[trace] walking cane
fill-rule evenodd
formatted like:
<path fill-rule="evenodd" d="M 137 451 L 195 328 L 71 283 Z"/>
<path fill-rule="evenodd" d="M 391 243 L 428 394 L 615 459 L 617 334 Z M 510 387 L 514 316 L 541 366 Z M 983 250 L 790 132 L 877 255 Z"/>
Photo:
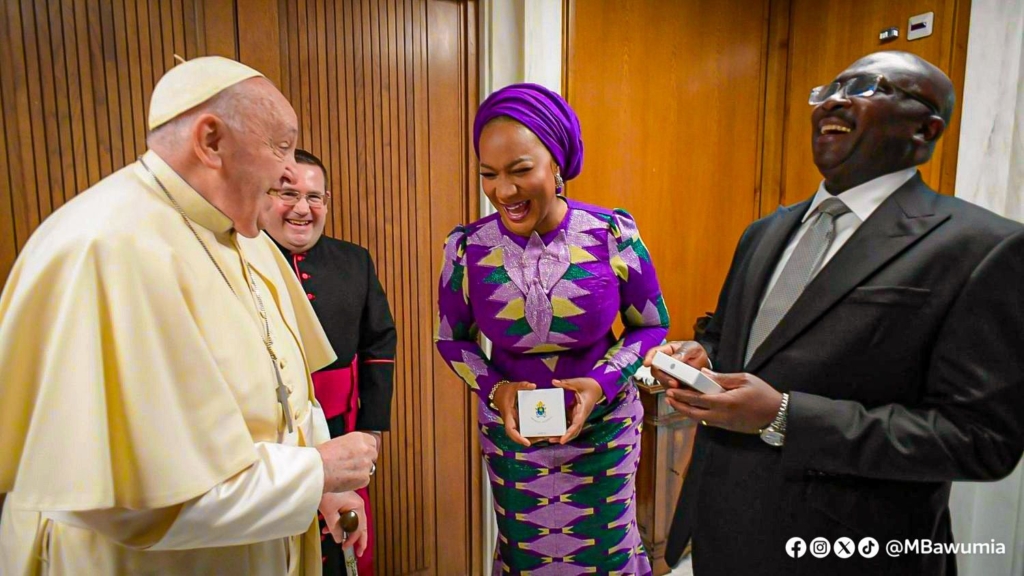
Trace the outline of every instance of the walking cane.
<path fill-rule="evenodd" d="M 340 525 L 346 536 L 359 528 L 359 519 L 356 511 L 348 511 L 341 515 L 340 521 Z M 357 561 L 352 547 L 343 548 L 343 552 L 348 576 L 358 576 Z"/>

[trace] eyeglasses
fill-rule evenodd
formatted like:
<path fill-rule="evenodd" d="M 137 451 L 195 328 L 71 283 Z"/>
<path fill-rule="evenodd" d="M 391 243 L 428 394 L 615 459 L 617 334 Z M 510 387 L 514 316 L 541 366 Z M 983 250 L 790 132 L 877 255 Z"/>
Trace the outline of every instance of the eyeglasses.
<path fill-rule="evenodd" d="M 887 81 L 883 75 L 876 75 L 857 76 L 841 82 L 836 81 L 829 84 L 816 87 L 811 90 L 808 102 L 812 107 L 823 103 L 833 96 L 848 97 L 870 97 L 877 93 L 880 85 L 884 80 L 886 85 L 912 99 L 924 104 L 934 114 L 939 115 L 938 106 L 920 96 L 899 87 Z"/>
<path fill-rule="evenodd" d="M 301 199 L 305 198 L 308 205 L 313 208 L 319 208 L 325 206 L 329 198 L 328 194 L 317 192 L 312 192 L 303 194 L 293 190 L 269 190 L 268 194 L 275 196 L 281 200 L 286 206 L 293 206 L 298 204 Z"/>

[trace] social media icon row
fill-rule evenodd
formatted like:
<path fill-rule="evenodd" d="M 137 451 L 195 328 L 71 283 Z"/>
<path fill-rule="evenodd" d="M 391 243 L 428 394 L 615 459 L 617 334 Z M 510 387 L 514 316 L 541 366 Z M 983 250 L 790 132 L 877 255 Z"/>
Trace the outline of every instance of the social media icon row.
<path fill-rule="evenodd" d="M 819 537 L 812 540 L 809 545 L 802 538 L 794 537 L 786 542 L 786 554 L 792 558 L 800 558 L 809 552 L 815 558 L 825 558 L 832 552 L 838 557 L 844 559 L 852 557 L 856 552 L 865 558 L 874 558 L 880 550 L 877 539 L 866 537 L 855 543 L 853 539 L 846 537 L 840 537 L 833 543 L 827 539 Z"/>

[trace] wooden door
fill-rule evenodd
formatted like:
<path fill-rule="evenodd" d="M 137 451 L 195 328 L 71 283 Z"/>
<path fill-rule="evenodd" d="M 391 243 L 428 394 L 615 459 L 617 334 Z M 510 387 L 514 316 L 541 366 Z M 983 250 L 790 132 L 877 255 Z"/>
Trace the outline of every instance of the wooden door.
<path fill-rule="evenodd" d="M 753 220 L 811 195 L 821 179 L 810 157 L 808 92 L 812 87 L 827 82 L 857 58 L 882 48 L 916 52 L 947 72 L 961 93 L 970 0 L 718 0 L 664 0 L 640 2 L 566 0 L 566 58 L 564 92 L 581 119 L 585 150 L 583 174 L 566 188 L 570 196 L 607 207 L 622 206 L 635 216 L 655 263 L 672 319 L 670 339 L 689 339 L 695 317 L 713 309 L 740 234 Z M 656 407 L 657 397 L 645 395 L 644 452 L 638 477 L 638 516 L 659 574 L 669 570 L 661 558 L 666 528 L 688 460 L 689 438 L 673 429 L 670 417 Z M 933 187 L 950 194 L 954 183 L 959 113 L 923 173 Z M 934 10 L 934 35 L 911 43 L 905 39 L 908 17 Z M 901 40 L 879 46 L 878 31 L 889 26 L 900 26 Z"/>
<path fill-rule="evenodd" d="M 784 110 L 776 110 L 783 118 L 780 125 L 781 134 L 766 133 L 766 138 L 777 138 L 783 143 L 778 158 L 773 159 L 781 168 L 778 196 L 785 205 L 804 200 L 815 192 L 821 177 L 813 163 L 810 146 L 810 107 L 806 101 L 811 88 L 829 82 L 844 69 L 862 56 L 881 50 L 901 50 L 919 55 L 946 72 L 956 85 L 958 108 L 961 100 L 964 73 L 970 0 L 831 0 L 827 2 L 816 0 L 776 0 L 776 30 L 780 41 L 784 38 L 789 50 L 776 57 L 787 61 L 785 73 L 769 78 L 770 83 L 782 82 L 784 89 Z M 952 195 L 955 175 L 960 115 L 958 111 L 936 148 L 932 161 L 921 168 L 925 181 L 934 188 Z M 912 41 L 907 40 L 908 19 L 912 16 L 934 11 L 933 35 Z M 899 40 L 883 43 L 879 39 L 879 32 L 890 27 L 899 27 Z M 764 210 L 774 210 L 774 203 L 767 203 Z M 766 189 L 774 189 L 775 183 L 766 183 Z"/>
<path fill-rule="evenodd" d="M 671 317 L 670 339 L 690 339 L 695 318 L 713 310 L 739 235 L 757 214 L 758 199 L 762 82 L 766 63 L 768 0 L 664 0 L 656 2 L 586 1 L 568 1 L 565 94 L 581 120 L 585 151 L 582 175 L 566 188 L 571 197 L 603 206 L 625 208 L 635 217 L 656 266 Z"/>
<path fill-rule="evenodd" d="M 432 344 L 436 283 L 444 237 L 457 224 L 477 214 L 477 178 L 471 157 L 470 124 L 476 105 L 476 3 L 466 0 L 9 0 L 0 5 L 0 282 L 4 281 L 17 254 L 39 223 L 66 201 L 143 153 L 148 101 L 155 81 L 174 64 L 173 54 L 189 58 L 213 53 L 233 57 L 262 70 L 290 98 L 301 120 L 301 145 L 324 157 L 336 195 L 327 233 L 365 245 L 372 252 L 398 324 L 399 344 L 392 431 L 385 435 L 381 458 L 371 491 L 377 520 L 378 574 L 471 574 L 480 563 L 480 462 L 471 394 L 434 353 Z"/>
<path fill-rule="evenodd" d="M 567 188 L 569 196 L 607 207 L 623 207 L 634 215 L 654 262 L 671 317 L 670 339 L 692 339 L 694 320 L 714 308 L 737 241 L 745 227 L 758 216 L 763 107 L 769 15 L 769 0 L 664 0 L 653 2 L 584 1 L 567 2 L 567 59 L 565 85 L 568 100 L 580 116 L 585 152 L 583 171 Z M 662 397 L 644 390 L 643 453 L 637 479 L 637 521 L 656 575 L 670 571 L 663 558 L 668 529 L 692 450 L 693 426 L 669 413 Z"/>

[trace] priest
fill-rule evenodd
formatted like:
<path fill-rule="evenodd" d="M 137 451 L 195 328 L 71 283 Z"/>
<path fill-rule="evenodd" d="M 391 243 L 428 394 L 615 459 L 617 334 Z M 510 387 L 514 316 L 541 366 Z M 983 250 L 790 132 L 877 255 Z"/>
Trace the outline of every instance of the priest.
<path fill-rule="evenodd" d="M 0 300 L 0 493 L 7 493 L 0 529 L 1 574 L 320 574 L 318 508 L 336 540 L 342 539 L 338 516 L 349 509 L 363 515 L 362 501 L 351 491 L 366 485 L 375 469 L 376 443 L 371 435 L 354 433 L 331 440 L 309 374 L 335 358 L 302 288 L 274 243 L 259 231 L 267 196 L 295 180 L 296 113 L 277 89 L 257 71 L 225 58 L 206 56 L 173 67 L 153 89 L 148 122 L 147 151 L 138 161 L 112 174 L 56 211 L 34 233 L 13 267 Z M 358 530 L 345 543 L 363 549 L 366 534 Z"/>
<path fill-rule="evenodd" d="M 385 293 L 378 278 L 369 252 L 361 246 L 323 235 L 331 199 L 326 168 L 320 159 L 308 151 L 296 149 L 296 180 L 274 194 L 265 216 L 266 231 L 279 246 L 301 282 L 338 358 L 335 362 L 312 375 L 316 396 L 323 406 L 331 436 L 336 437 L 355 430 L 370 432 L 379 439 L 380 433 L 389 430 L 397 333 Z M 341 549 L 329 539 L 323 542 L 324 574 L 344 575 L 346 571 Z M 367 512 L 367 552 L 358 561 L 359 576 L 373 576 L 373 521 Z M 369 510 L 369 491 L 361 488 L 359 492 Z"/>

